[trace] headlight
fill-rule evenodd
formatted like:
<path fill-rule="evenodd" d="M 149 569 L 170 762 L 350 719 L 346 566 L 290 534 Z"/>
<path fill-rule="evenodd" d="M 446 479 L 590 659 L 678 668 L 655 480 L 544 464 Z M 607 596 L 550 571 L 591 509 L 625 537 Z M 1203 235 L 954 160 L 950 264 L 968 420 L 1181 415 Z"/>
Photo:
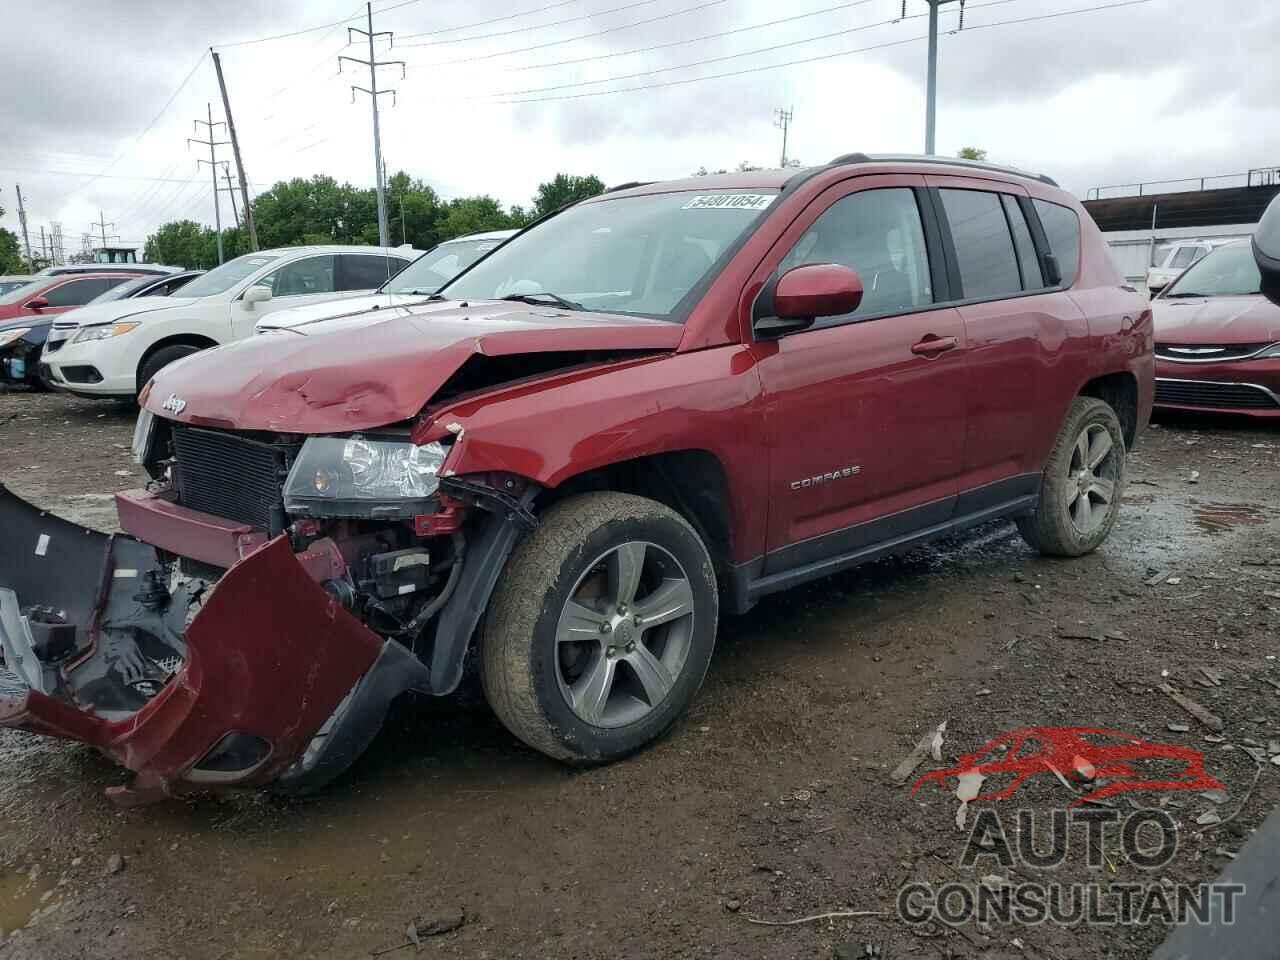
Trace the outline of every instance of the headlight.
<path fill-rule="evenodd" d="M 154 432 L 155 418 L 151 412 L 142 408 L 137 419 L 131 445 L 132 458 L 136 464 L 143 465 L 148 461 Z"/>
<path fill-rule="evenodd" d="M 1254 359 L 1267 359 L 1280 357 L 1280 343 L 1274 343 L 1255 356 Z"/>
<path fill-rule="evenodd" d="M 132 321 L 125 321 L 108 324 L 102 324 L 82 327 L 72 340 L 73 343 L 82 343 L 102 340 L 125 334 L 140 326 L 140 322 Z"/>
<path fill-rule="evenodd" d="M 312 516 L 400 519 L 434 511 L 430 499 L 438 487 L 438 475 L 448 450 L 436 441 L 420 446 L 406 442 L 334 437 L 314 437 L 307 439 L 286 480 L 284 498 L 286 512 Z"/>
<path fill-rule="evenodd" d="M 11 330 L 0 332 L 0 347 L 7 346 L 20 338 L 30 331 L 31 328 L 17 328 Z"/>

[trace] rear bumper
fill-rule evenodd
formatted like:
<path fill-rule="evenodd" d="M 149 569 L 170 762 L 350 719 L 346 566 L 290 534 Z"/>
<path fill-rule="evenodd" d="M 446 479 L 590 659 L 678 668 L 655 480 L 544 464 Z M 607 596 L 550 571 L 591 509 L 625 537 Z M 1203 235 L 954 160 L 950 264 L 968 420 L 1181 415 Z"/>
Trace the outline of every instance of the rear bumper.
<path fill-rule="evenodd" d="M 1245 415 L 1266 418 L 1280 417 L 1280 359 L 1208 363 L 1178 362 L 1157 358 L 1155 408 Z"/>
<path fill-rule="evenodd" d="M 0 725 L 91 744 L 136 774 L 133 785 L 108 791 L 120 803 L 138 803 L 209 786 L 256 786 L 283 778 L 306 781 L 305 757 L 316 770 L 326 753 L 316 734 L 337 732 L 341 704 L 349 703 L 397 658 L 390 645 L 349 614 L 308 573 L 283 536 L 244 550 L 207 595 L 188 625 L 189 600 L 176 590 L 166 610 L 153 611 L 140 601 L 147 572 L 164 569 L 155 547 L 124 536 L 105 536 L 43 513 L 0 487 L 0 647 L 5 661 L 0 673 Z M 39 645 L 47 616 L 31 608 L 54 610 L 75 629 L 75 651 L 58 657 Z M 205 758 L 231 733 L 266 746 L 247 766 L 208 763 Z M 413 685 L 400 670 L 393 684 L 379 680 L 378 687 L 399 693 Z M 149 682 L 160 688 L 151 696 L 141 693 Z M 157 664 L 157 643 L 170 654 Z M 372 708 L 379 722 L 386 703 Z"/>

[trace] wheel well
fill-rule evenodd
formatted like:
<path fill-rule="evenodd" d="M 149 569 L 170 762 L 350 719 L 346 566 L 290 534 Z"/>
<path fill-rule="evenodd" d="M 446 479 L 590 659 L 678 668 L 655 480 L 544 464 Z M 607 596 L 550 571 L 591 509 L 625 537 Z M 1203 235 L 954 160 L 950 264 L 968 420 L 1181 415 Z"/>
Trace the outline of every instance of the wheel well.
<path fill-rule="evenodd" d="M 1138 424 L 1138 392 L 1136 379 L 1133 374 L 1126 372 L 1119 372 L 1101 376 L 1087 383 L 1080 391 L 1081 396 L 1095 397 L 1107 403 L 1116 413 L 1121 425 L 1126 447 L 1132 447 L 1137 434 Z"/>
<path fill-rule="evenodd" d="M 726 473 L 718 458 L 705 450 L 688 450 L 658 454 L 615 463 L 579 474 L 543 494 L 538 508 L 544 508 L 553 502 L 583 492 L 611 490 L 644 496 L 664 504 L 683 516 L 695 528 L 710 552 L 722 590 L 726 585 L 726 573 L 730 564 L 733 530 Z"/>
<path fill-rule="evenodd" d="M 218 342 L 209 338 L 194 334 L 178 334 L 161 339 L 147 349 L 139 360 L 135 373 L 136 378 L 140 379 L 141 372 L 150 357 L 160 350 L 168 347 L 184 345 L 192 346 L 198 349 L 205 349 L 218 346 Z"/>

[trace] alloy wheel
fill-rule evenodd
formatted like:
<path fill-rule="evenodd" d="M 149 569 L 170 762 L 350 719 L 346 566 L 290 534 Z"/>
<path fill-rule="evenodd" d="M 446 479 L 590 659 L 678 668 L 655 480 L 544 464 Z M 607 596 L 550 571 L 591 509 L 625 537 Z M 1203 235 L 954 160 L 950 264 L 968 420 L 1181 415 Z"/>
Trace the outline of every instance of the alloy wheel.
<path fill-rule="evenodd" d="M 1066 502 L 1072 525 L 1079 534 L 1087 536 L 1098 530 L 1106 521 L 1114 500 L 1119 494 L 1117 487 L 1119 460 L 1112 435 L 1104 425 L 1097 423 L 1086 424 L 1078 437 L 1073 450 L 1067 478 L 1069 488 Z"/>

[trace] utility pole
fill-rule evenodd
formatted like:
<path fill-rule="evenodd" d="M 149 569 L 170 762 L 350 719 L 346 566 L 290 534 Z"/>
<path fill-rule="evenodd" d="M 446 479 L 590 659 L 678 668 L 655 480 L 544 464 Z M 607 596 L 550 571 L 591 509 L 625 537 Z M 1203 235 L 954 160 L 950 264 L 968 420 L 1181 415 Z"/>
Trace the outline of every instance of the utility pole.
<path fill-rule="evenodd" d="M 342 68 L 342 61 L 347 60 L 369 68 L 370 88 L 352 85 L 352 102 L 355 103 L 355 92 L 360 91 L 369 94 L 372 106 L 373 136 L 379 235 L 379 244 L 384 248 L 389 246 L 384 171 L 381 155 L 380 129 L 378 107 L 378 97 L 389 92 L 393 97 L 393 107 L 396 101 L 395 89 L 379 90 L 377 84 L 377 71 L 379 67 L 398 65 L 402 67 L 402 80 L 405 75 L 406 61 L 379 61 L 375 60 L 374 43 L 375 37 L 386 36 L 393 44 L 393 33 L 389 31 L 374 32 L 370 2 L 366 3 L 367 17 L 367 31 L 348 26 L 348 44 L 353 34 L 364 35 L 368 41 L 369 57 L 367 61 L 343 55 L 338 58 L 340 73 Z"/>
<path fill-rule="evenodd" d="M 16 185 L 19 220 L 21 228 L 27 262 L 29 265 L 32 259 L 31 248 L 28 231 L 26 214 L 22 195 L 20 185 Z"/>
<path fill-rule="evenodd" d="M 196 126 L 204 125 L 207 129 L 209 140 L 187 138 L 188 149 L 191 143 L 195 143 L 208 146 L 210 155 L 209 160 L 197 159 L 197 169 L 201 163 L 208 163 L 211 168 L 217 242 L 218 264 L 222 264 L 224 260 L 223 241 L 221 230 L 219 195 L 219 189 L 217 181 L 217 165 L 215 147 L 225 145 L 231 141 L 216 141 L 214 131 L 217 126 L 227 126 L 224 122 L 212 122 L 211 104 L 207 104 L 207 121 L 194 120 Z"/>
<path fill-rule="evenodd" d="M 232 186 L 229 166 L 224 160 L 223 167 L 224 177 L 228 186 L 218 189 L 228 192 L 233 208 L 233 216 L 238 231 L 241 225 L 235 201 L 236 188 Z"/>
<path fill-rule="evenodd" d="M 51 222 L 51 229 L 52 235 L 51 242 L 51 246 L 54 262 L 58 264 L 65 264 L 65 258 L 63 246 L 63 239 L 62 226 L 60 222 Z"/>
<path fill-rule="evenodd" d="M 785 169 L 787 165 L 787 153 L 788 135 L 789 127 L 793 117 L 794 109 L 793 107 L 786 110 L 779 109 L 775 111 L 775 121 L 774 125 L 782 130 L 782 140 L 781 161 L 780 166 Z"/>
<path fill-rule="evenodd" d="M 106 224 L 103 212 L 100 209 L 99 221 L 90 222 L 90 226 L 98 229 L 101 235 L 102 247 L 105 248 L 107 244 L 107 237 L 106 230 L 108 227 L 115 228 L 114 222 Z"/>
<path fill-rule="evenodd" d="M 935 135 L 936 117 L 937 55 L 938 49 L 938 24 L 939 8 L 947 3 L 960 2 L 960 20 L 958 29 L 962 30 L 965 0 L 925 0 L 929 6 L 929 33 L 926 102 L 925 155 L 934 155 L 936 151 Z M 906 0 L 903 1 L 903 16 L 905 17 Z"/>
<path fill-rule="evenodd" d="M 244 208 L 246 212 L 245 219 L 249 234 L 250 251 L 255 251 L 259 249 L 255 222 L 248 192 L 247 179 L 233 119 L 219 55 L 210 48 L 218 82 L 220 88 L 227 128 L 237 169 L 240 189 Z M 232 196 L 233 212 L 236 205 Z M 237 226 L 240 220 L 237 213 Z"/>
<path fill-rule="evenodd" d="M 40 227 L 40 244 L 42 259 L 47 264 L 49 260 L 46 243 L 45 230 L 43 224 Z"/>

